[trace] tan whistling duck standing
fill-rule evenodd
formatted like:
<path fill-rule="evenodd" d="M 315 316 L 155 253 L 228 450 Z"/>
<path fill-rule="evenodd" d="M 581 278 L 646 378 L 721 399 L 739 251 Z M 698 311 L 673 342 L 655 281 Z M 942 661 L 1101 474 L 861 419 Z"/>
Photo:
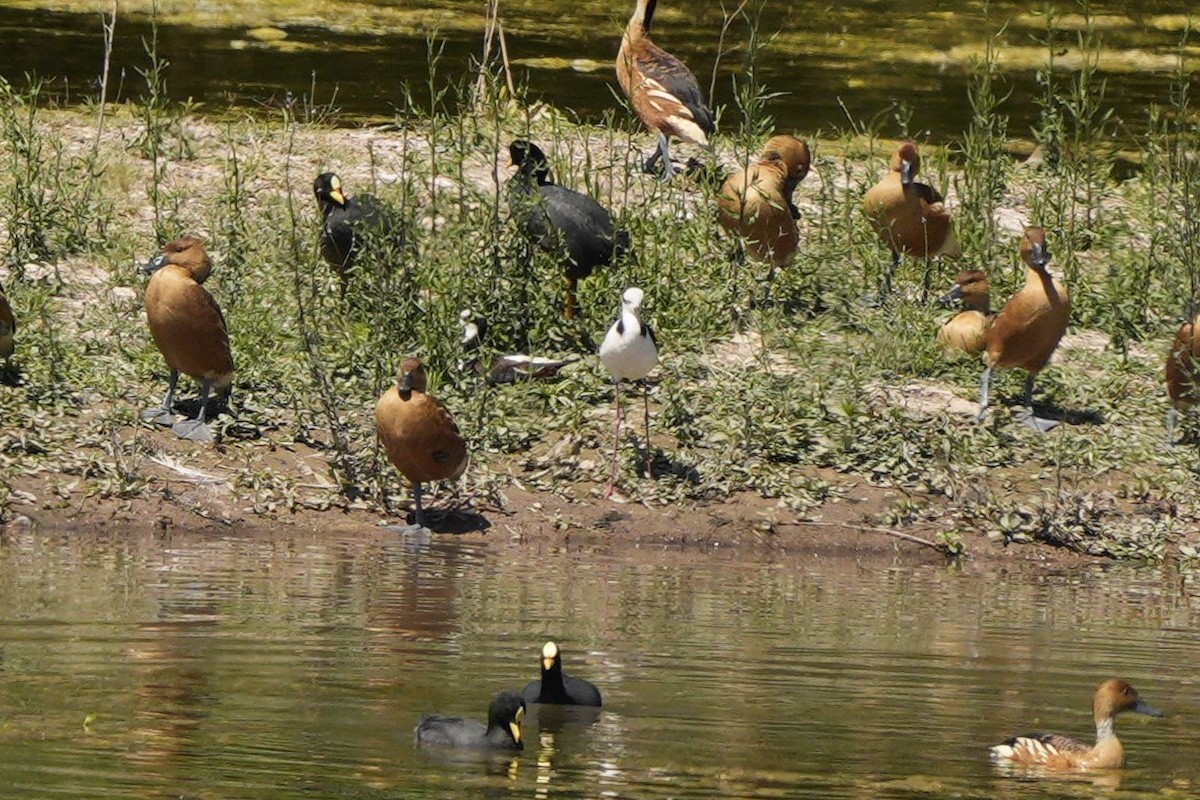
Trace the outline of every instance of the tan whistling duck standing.
<path fill-rule="evenodd" d="M 139 272 L 152 275 L 146 289 L 145 304 L 149 327 L 156 344 L 170 368 L 169 387 L 161 408 L 144 410 L 142 414 L 144 420 L 171 427 L 179 437 L 195 441 L 212 441 L 206 422 L 207 406 L 212 392 L 224 393 L 231 386 L 234 370 L 227 327 L 219 306 L 202 285 L 211 272 L 212 264 L 201 240 L 194 237 L 187 237 L 168 243 L 155 258 L 140 267 Z M 200 381 L 200 406 L 197 418 L 172 424 L 173 398 L 180 372 Z"/>
<path fill-rule="evenodd" d="M 14 337 L 17 327 L 14 315 L 3 286 L 0 284 L 0 358 L 10 359 L 15 350 Z"/>
<path fill-rule="evenodd" d="M 978 417 L 982 419 L 987 412 L 991 376 L 994 368 L 1022 368 L 1028 371 L 1024 392 L 1025 414 L 1020 418 L 1030 427 L 1043 433 L 1058 425 L 1057 421 L 1039 418 L 1033 413 L 1032 392 L 1037 375 L 1047 364 L 1068 326 L 1071 304 L 1065 285 L 1050 275 L 1046 268 L 1051 256 L 1046 242 L 1045 231 L 1040 227 L 1027 227 L 1021 243 L 1021 255 L 1027 267 L 1025 286 L 1010 299 L 988 327 L 983 360 L 985 367 L 982 377 Z"/>
<path fill-rule="evenodd" d="M 645 164 L 645 171 L 654 173 L 657 162 L 662 159 L 662 180 L 668 180 L 675 174 L 669 151 L 669 137 L 673 136 L 703 146 L 708 146 L 708 138 L 715 130 L 715 122 L 711 111 L 705 105 L 700 88 L 694 76 L 682 62 L 656 45 L 649 35 L 657 0 L 636 0 L 635 8 L 624 33 L 616 62 L 616 72 L 619 84 L 637 116 L 649 130 L 658 133 L 658 148 Z"/>
<path fill-rule="evenodd" d="M 938 331 L 937 340 L 948 350 L 958 350 L 969 355 L 975 355 L 984 351 L 986 332 L 992 321 L 989 283 L 986 273 L 976 270 L 960 272 L 953 287 L 937 301 L 941 305 L 951 305 L 958 302 L 964 309 L 945 322 Z"/>
<path fill-rule="evenodd" d="M 1094 695 L 1093 708 L 1097 742 L 1092 746 L 1068 737 L 1050 733 L 1039 732 L 1014 737 L 989 749 L 990 757 L 995 761 L 1021 765 L 1063 770 L 1114 769 L 1125 767 L 1126 761 L 1124 747 L 1114 733 L 1114 718 L 1122 712 L 1134 712 L 1162 718 L 1163 712 L 1147 704 L 1130 684 L 1124 680 L 1110 679 L 1101 684 Z"/>
<path fill-rule="evenodd" d="M 724 183 L 718 198 L 720 223 L 724 229 L 743 238 L 752 259 L 772 265 L 770 280 L 776 268 L 787 264 L 795 254 L 799 241 L 799 232 L 795 220 L 799 216 L 792 199 L 792 192 L 808 170 L 810 161 L 807 144 L 792 137 L 776 137 L 768 142 L 760 159 L 742 171 L 730 176 Z"/>
<path fill-rule="evenodd" d="M 613 376 L 616 408 L 616 421 L 610 479 L 604 493 L 605 498 L 610 497 L 615 487 L 618 452 L 623 415 L 620 399 L 620 384 L 622 380 L 642 381 L 658 362 L 658 347 L 653 331 L 640 317 L 644 296 L 643 289 L 630 287 L 623 292 L 621 310 L 617 320 L 609 329 L 599 349 L 600 360 Z M 644 386 L 647 473 L 652 477 L 652 458 L 649 434 L 650 420 L 648 389 Z"/>
<path fill-rule="evenodd" d="M 1167 421 L 1167 443 L 1173 446 L 1175 439 L 1175 430 L 1179 413 L 1185 412 L 1200 402 L 1200 334 L 1200 315 L 1185 323 L 1180 326 L 1166 361 L 1166 380 L 1171 407 L 1168 412 Z"/>
<path fill-rule="evenodd" d="M 412 484 L 415 509 L 413 531 L 425 530 L 425 517 L 422 505 L 422 483 L 457 479 L 464 473 L 468 461 L 466 444 L 453 418 L 439 401 L 426 393 L 427 379 L 422 360 L 410 357 L 402 363 L 396 381 L 379 399 L 376 409 L 377 434 L 394 466 Z"/>
<path fill-rule="evenodd" d="M 915 141 L 902 142 L 891 159 L 891 171 L 868 191 L 864 198 L 864 211 L 882 240 L 892 251 L 893 257 L 885 275 L 883 293 L 890 294 L 894 272 L 904 254 L 926 260 L 924 291 L 928 292 L 930 276 L 929 259 L 935 255 L 960 256 L 961 251 L 953 233 L 950 215 L 939 192 L 933 187 L 915 180 L 920 168 L 920 157 Z"/>

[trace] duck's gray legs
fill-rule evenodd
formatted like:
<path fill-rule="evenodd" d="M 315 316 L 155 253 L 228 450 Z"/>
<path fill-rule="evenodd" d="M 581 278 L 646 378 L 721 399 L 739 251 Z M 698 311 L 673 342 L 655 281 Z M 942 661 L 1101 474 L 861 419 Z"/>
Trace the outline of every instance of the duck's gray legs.
<path fill-rule="evenodd" d="M 669 152 L 669 145 L 668 138 L 664 133 L 659 133 L 658 147 L 646 162 L 644 168 L 647 173 L 654 174 L 656 166 L 660 159 L 663 163 L 660 179 L 665 182 L 671 179 L 675 172 Z"/>
<path fill-rule="evenodd" d="M 989 405 L 989 397 L 992 367 L 988 365 L 983 372 L 981 379 L 980 394 L 980 401 L 977 415 L 977 419 L 981 421 L 984 419 Z"/>
<path fill-rule="evenodd" d="M 141 418 L 146 421 L 169 427 L 173 425 L 173 416 L 172 411 L 174 395 L 179 377 L 179 372 L 172 368 L 170 373 L 168 390 L 160 408 L 145 409 L 141 413 Z"/>
<path fill-rule="evenodd" d="M 1018 417 L 1025 425 L 1038 432 L 1046 432 L 1058 426 L 1060 421 L 1037 417 L 1034 412 L 1032 395 L 1034 383 L 1036 379 L 1036 373 L 1030 373 L 1026 378 L 1024 390 L 1024 398 L 1025 410 Z"/>
<path fill-rule="evenodd" d="M 181 438 L 199 442 L 212 442 L 212 436 L 206 424 L 206 411 L 212 387 L 212 380 L 201 380 L 200 408 L 196 419 L 182 421 L 175 424 L 172 430 Z"/>

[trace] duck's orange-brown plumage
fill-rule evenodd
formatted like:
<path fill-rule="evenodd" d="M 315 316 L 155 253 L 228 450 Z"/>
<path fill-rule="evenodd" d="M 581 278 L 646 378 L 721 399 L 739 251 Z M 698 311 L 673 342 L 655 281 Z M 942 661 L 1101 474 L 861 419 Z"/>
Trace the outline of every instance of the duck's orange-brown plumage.
<path fill-rule="evenodd" d="M 420 501 L 420 484 L 431 481 L 454 480 L 461 476 L 467 465 L 467 447 L 455 421 L 440 401 L 426 393 L 427 379 L 421 359 L 408 358 L 401 366 L 396 382 L 379 399 L 376 409 L 377 433 L 392 463 L 413 485 L 416 504 L 416 524 L 423 525 Z"/>
<path fill-rule="evenodd" d="M 952 289 L 938 301 L 944 303 L 960 302 L 962 310 L 949 319 L 939 328 L 937 339 L 947 350 L 958 350 L 969 355 L 979 354 L 984 350 L 986 333 L 993 317 L 990 307 L 990 289 L 986 273 L 978 270 L 969 270 L 959 274 Z"/>
<path fill-rule="evenodd" d="M 794 202 L 794 193 L 799 184 L 811 170 L 812 154 L 807 142 L 791 135 L 782 134 L 771 137 L 764 145 L 761 158 L 767 158 L 771 152 L 778 153 L 781 159 L 788 169 L 783 193 L 793 218 L 799 219 L 800 213 Z"/>
<path fill-rule="evenodd" d="M 1114 718 L 1122 712 L 1134 712 L 1159 717 L 1163 716 L 1162 712 L 1143 701 L 1136 690 L 1126 681 L 1114 678 L 1106 681 L 1097 689 L 1093 701 L 1093 711 L 1097 742 L 1092 746 L 1066 736 L 1039 732 L 1013 737 L 1001 744 L 990 748 L 991 759 L 1001 762 L 1061 770 L 1111 769 L 1125 767 L 1126 759 L 1123 745 L 1114 733 Z"/>
<path fill-rule="evenodd" d="M 905 254 L 919 258 L 925 258 L 936 255 L 958 256 L 962 253 L 953 233 L 951 216 L 940 193 L 932 187 L 915 179 L 920 170 L 920 156 L 915 142 L 907 141 L 900 144 L 891 161 L 890 172 L 867 192 L 864 198 L 864 211 L 880 237 L 896 255 Z"/>
<path fill-rule="evenodd" d="M 798 247 L 799 234 L 786 191 L 788 168 L 777 151 L 771 151 L 745 169 L 731 176 L 724 182 L 718 199 L 720 223 L 725 230 L 741 236 L 751 257 L 755 260 L 780 267 L 790 262 Z"/>
<path fill-rule="evenodd" d="M 1180 327 L 1166 359 L 1165 370 L 1168 394 L 1171 405 L 1167 417 L 1168 444 L 1173 444 L 1176 424 L 1179 413 L 1187 411 L 1200 402 L 1200 316 L 1196 316 L 1192 321 L 1183 323 Z"/>
<path fill-rule="evenodd" d="M 14 315 L 3 286 L 0 284 L 0 358 L 10 358 L 15 350 L 14 337 L 17 325 Z"/>
<path fill-rule="evenodd" d="M 170 367 L 199 381 L 211 381 L 212 388 L 219 391 L 229 388 L 234 374 L 234 364 L 225 320 L 217 303 L 202 285 L 211 273 L 212 264 L 201 240 L 194 237 L 187 237 L 166 244 L 160 256 L 164 264 L 155 270 L 146 289 L 145 303 L 148 322 L 153 339 Z"/>
<path fill-rule="evenodd" d="M 1022 368 L 1028 371 L 1024 398 L 1028 413 L 1023 421 L 1041 432 L 1052 428 L 1056 423 L 1035 417 L 1032 407 L 1032 389 L 1038 373 L 1045 367 L 1067 329 L 1070 317 L 1071 303 L 1066 286 L 1047 271 L 1050 255 L 1044 228 L 1032 226 L 1025 229 L 1020 248 L 1021 257 L 1026 265 L 1026 281 L 1022 289 L 1013 296 L 991 322 L 986 333 L 983 359 L 985 367 L 981 383 L 980 418 L 986 413 L 991 375 L 994 368 Z"/>
<path fill-rule="evenodd" d="M 668 138 L 672 136 L 704 146 L 716 128 L 712 113 L 705 104 L 700 88 L 693 74 L 680 60 L 655 44 L 649 34 L 657 0 L 636 0 L 635 8 L 623 35 L 616 62 L 616 72 L 619 84 L 637 116 L 648 129 L 659 134 L 659 148 L 647 163 L 647 170 L 653 170 L 656 160 L 663 159 L 663 176 L 669 178 L 673 171 L 668 150 Z"/>

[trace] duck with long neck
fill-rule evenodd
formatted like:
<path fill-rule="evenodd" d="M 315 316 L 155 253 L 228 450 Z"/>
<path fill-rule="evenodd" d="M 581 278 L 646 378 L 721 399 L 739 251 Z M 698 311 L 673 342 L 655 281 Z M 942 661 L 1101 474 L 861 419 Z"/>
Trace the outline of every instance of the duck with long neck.
<path fill-rule="evenodd" d="M 658 134 L 658 147 L 646 162 L 645 170 L 653 175 L 660 159 L 662 163 L 661 180 L 669 180 L 675 172 L 669 152 L 669 140 L 671 136 L 706 147 L 710 144 L 708 138 L 715 130 L 715 119 L 705 103 L 696 78 L 682 61 L 656 45 L 649 34 L 658 0 L 636 0 L 635 8 L 624 33 L 616 62 L 616 70 L 618 81 L 634 112 L 648 129 Z"/>

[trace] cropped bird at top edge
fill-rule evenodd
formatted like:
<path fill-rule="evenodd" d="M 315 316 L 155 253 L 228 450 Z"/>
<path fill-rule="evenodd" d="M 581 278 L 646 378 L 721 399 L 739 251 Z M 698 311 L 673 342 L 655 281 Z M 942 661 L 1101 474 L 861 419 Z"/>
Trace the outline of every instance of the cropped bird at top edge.
<path fill-rule="evenodd" d="M 616 62 L 616 74 L 621 88 L 636 115 L 647 129 L 658 134 L 658 147 L 645 164 L 645 171 L 654 174 L 657 163 L 662 162 L 661 180 L 669 180 L 676 172 L 669 153 L 669 140 L 671 136 L 705 147 L 709 146 L 709 136 L 715 132 L 715 118 L 705 103 L 697 79 L 680 60 L 655 44 L 649 36 L 657 0 L 635 0 L 635 7 L 624 32 Z"/>
<path fill-rule="evenodd" d="M 579 313 L 577 293 L 578 282 L 592 274 L 596 268 L 611 266 L 614 262 L 632 254 L 631 240 L 627 231 L 615 228 L 611 213 L 590 196 L 555 184 L 546 154 L 534 143 L 524 140 L 514 140 L 509 147 L 511 164 L 519 169 L 506 183 L 509 209 L 527 241 L 558 260 L 567 283 L 564 315 L 573 320 Z"/>
<path fill-rule="evenodd" d="M 983 420 L 988 407 L 991 378 L 994 368 L 1024 368 L 1028 373 L 1024 389 L 1024 411 L 1019 417 L 1027 426 L 1041 433 L 1058 426 L 1058 421 L 1038 417 L 1034 414 L 1032 395 L 1036 377 L 1047 364 L 1067 329 L 1070 320 L 1071 302 L 1065 285 L 1049 273 L 1048 266 L 1051 256 L 1043 227 L 1030 226 L 1025 229 L 1020 248 L 1021 257 L 1026 265 L 1026 281 L 1022 289 L 1012 296 L 987 327 L 983 360 L 985 368 L 982 374 L 978 418 Z"/>
<path fill-rule="evenodd" d="M 609 498 L 615 487 L 620 438 L 623 416 L 620 395 L 620 384 L 622 380 L 638 382 L 645 378 L 658 362 L 658 346 L 652 328 L 641 320 L 641 311 L 644 299 L 644 291 L 637 287 L 629 287 L 622 293 L 622 305 L 617 320 L 609 329 L 599 349 L 600 360 L 613 376 L 616 419 L 610 479 L 603 496 Z M 649 392 L 643 383 L 643 394 L 645 405 L 645 440 L 647 477 L 653 477 L 650 432 Z"/>
<path fill-rule="evenodd" d="M 483 341 L 489 328 L 486 319 L 477 315 L 470 309 L 460 311 L 459 321 L 463 331 L 461 341 L 463 356 L 458 363 L 458 370 L 463 373 L 470 373 L 482 376 L 488 386 L 514 383 L 525 380 L 545 380 L 553 378 L 566 366 L 579 360 L 578 355 L 560 359 L 516 353 L 496 355 L 486 362 L 483 353 Z"/>
<path fill-rule="evenodd" d="M 489 703 L 487 724 L 466 718 L 427 714 L 423 716 L 413 732 L 416 744 L 423 746 L 435 746 L 482 750 L 517 751 L 524 749 L 521 724 L 526 712 L 526 704 L 520 695 L 511 691 L 503 691 L 495 695 Z"/>
<path fill-rule="evenodd" d="M 601 694 L 595 685 L 584 679 L 571 676 L 564 672 L 562 665 L 561 650 L 554 641 L 547 641 L 543 646 L 541 652 L 541 675 L 539 679 L 529 682 L 521 693 L 527 703 L 600 707 L 602 703 Z"/>
<path fill-rule="evenodd" d="M 968 270 L 960 273 L 951 289 L 937 300 L 939 305 L 948 306 L 958 303 L 963 308 L 940 327 L 937 334 L 937 339 L 947 351 L 957 350 L 968 355 L 976 355 L 984 351 L 987 330 L 994 316 L 990 308 L 990 286 L 986 273 L 978 270 Z"/>
<path fill-rule="evenodd" d="M 426 530 L 426 518 L 422 503 L 422 483 L 458 479 L 465 471 L 468 461 L 467 445 L 452 416 L 441 402 L 426 393 L 427 381 L 423 362 L 417 358 L 407 358 L 402 363 L 395 382 L 379 398 L 376 408 L 377 434 L 391 462 L 412 485 L 414 501 L 414 524 L 407 529 L 415 532 Z"/>
<path fill-rule="evenodd" d="M 904 141 L 898 147 L 891 159 L 889 173 L 866 192 L 862 209 L 880 238 L 892 251 L 892 259 L 886 271 L 881 289 L 884 296 L 891 295 L 894 272 L 904 254 L 925 260 L 923 294 L 928 295 L 931 273 L 930 258 L 939 255 L 954 257 L 961 256 L 961 250 L 953 232 L 951 216 L 940 193 L 931 186 L 916 180 L 921 164 L 918 147 L 914 141 Z"/>
<path fill-rule="evenodd" d="M 1043 732 L 1036 732 L 1013 737 L 988 749 L 992 760 L 1003 763 L 1063 770 L 1114 769 L 1124 767 L 1126 763 L 1125 749 L 1113 730 L 1116 715 L 1126 711 L 1162 718 L 1163 712 L 1147 704 L 1127 681 L 1113 678 L 1102 683 L 1096 691 L 1093 700 L 1093 715 L 1097 741 L 1091 746 L 1066 736 Z"/>
<path fill-rule="evenodd" d="M 234 368 L 226 322 L 217 303 L 202 285 L 211 272 L 212 263 L 201 240 L 192 236 L 169 242 L 156 257 L 139 268 L 139 273 L 151 275 L 145 291 L 145 304 L 148 324 L 153 338 L 170 369 L 169 387 L 161 407 L 141 412 L 144 420 L 171 427 L 180 438 L 203 442 L 213 441 L 205 418 L 212 393 L 226 393 L 232 384 Z M 200 382 L 200 406 L 196 419 L 174 422 L 173 411 L 174 394 L 181 372 Z"/>
<path fill-rule="evenodd" d="M 406 227 L 394 208 L 370 194 L 348 196 L 338 175 L 332 172 L 325 172 L 314 178 L 313 191 L 322 218 L 320 248 L 323 259 L 334 269 L 345 292 L 350 272 L 366 248 L 374 248 L 385 257 L 400 254 L 409 243 Z"/>
<path fill-rule="evenodd" d="M 1200 315 L 1190 315 L 1192 319 L 1181 323 L 1167 356 L 1165 366 L 1165 376 L 1170 404 L 1166 421 L 1168 446 L 1174 446 L 1179 415 L 1186 412 L 1200 402 Z"/>

